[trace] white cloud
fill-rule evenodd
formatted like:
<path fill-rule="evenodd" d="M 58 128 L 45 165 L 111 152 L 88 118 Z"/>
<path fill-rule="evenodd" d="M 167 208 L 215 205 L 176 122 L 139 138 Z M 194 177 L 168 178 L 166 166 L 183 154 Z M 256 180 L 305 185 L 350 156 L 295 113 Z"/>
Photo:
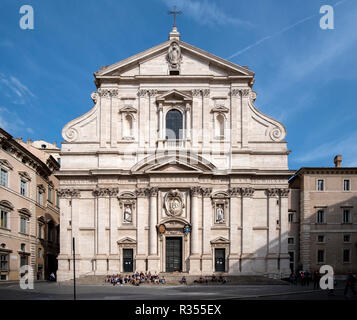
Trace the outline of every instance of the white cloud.
<path fill-rule="evenodd" d="M 311 19 L 316 17 L 320 15 L 318 14 L 314 14 L 309 16 L 308 16 L 290 25 L 285 27 L 278 31 L 270 35 L 268 35 L 262 38 L 242 49 L 241 49 L 228 57 L 227 59 L 231 59 L 253 48 L 266 41 L 274 38 L 302 24 L 307 21 L 311 20 Z M 336 7 L 347 1 L 351 1 L 349 0 L 340 0 L 332 7 Z"/>
<path fill-rule="evenodd" d="M 15 77 L 11 75 L 7 77 L 4 73 L 0 73 L 0 88 L 3 93 L 8 97 L 9 97 L 12 103 L 17 104 L 24 104 L 30 100 L 31 98 L 35 98 L 36 97 L 34 93 L 25 85 L 18 79 Z"/>
<path fill-rule="evenodd" d="M 185 15 L 189 16 L 199 23 L 205 25 L 228 25 L 226 24 L 239 25 L 249 27 L 253 26 L 249 21 L 243 20 L 239 18 L 230 16 L 227 14 L 218 6 L 214 2 L 205 0 L 204 1 L 184 0 L 161 0 L 166 4 L 168 8 L 172 9 L 174 5 L 177 6 L 177 10 L 182 10 Z"/>
<path fill-rule="evenodd" d="M 25 122 L 20 118 L 16 112 L 12 112 L 10 111 L 5 107 L 0 106 L 0 127 L 7 131 L 12 135 L 15 135 L 24 132 L 24 128 L 29 134 L 33 134 L 34 132 L 32 128 L 28 127 L 25 128 Z"/>

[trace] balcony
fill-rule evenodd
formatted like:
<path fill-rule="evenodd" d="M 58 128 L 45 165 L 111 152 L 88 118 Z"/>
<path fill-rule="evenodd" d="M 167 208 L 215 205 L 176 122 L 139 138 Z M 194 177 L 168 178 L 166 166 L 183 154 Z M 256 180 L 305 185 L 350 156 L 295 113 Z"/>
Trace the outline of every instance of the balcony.
<path fill-rule="evenodd" d="M 186 142 L 188 141 L 181 139 L 165 139 L 167 140 L 163 140 L 159 141 L 159 148 L 161 144 L 162 147 L 163 145 L 163 148 L 168 149 L 179 149 L 186 148 Z"/>

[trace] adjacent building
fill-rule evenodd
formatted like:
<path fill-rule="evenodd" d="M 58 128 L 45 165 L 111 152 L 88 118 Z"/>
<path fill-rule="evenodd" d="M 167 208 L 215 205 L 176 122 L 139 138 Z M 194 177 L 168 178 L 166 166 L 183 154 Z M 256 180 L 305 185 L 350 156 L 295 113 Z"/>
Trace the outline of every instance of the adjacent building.
<path fill-rule="evenodd" d="M 289 209 L 289 231 L 288 246 L 291 270 L 318 270 L 324 264 L 331 265 L 334 269 L 335 274 L 346 274 L 350 271 L 357 273 L 357 168 L 341 167 L 342 156 L 338 155 L 334 159 L 335 167 L 303 167 L 297 171 L 289 181 L 290 186 Z"/>
<path fill-rule="evenodd" d="M 94 74 L 97 91 L 92 94 L 94 105 L 86 114 L 69 122 L 62 130 L 61 169 L 56 175 L 60 181 L 61 230 L 58 280 L 71 279 L 73 271 L 72 238 L 76 240 L 76 260 L 77 276 L 149 270 L 153 272 L 185 272 L 196 275 L 217 273 L 236 274 L 266 274 L 285 275 L 289 273 L 288 237 L 288 180 L 292 173 L 288 169 L 288 153 L 285 126 L 261 112 L 255 105 L 257 94 L 253 91 L 254 73 L 247 67 L 235 64 L 182 41 L 175 26 L 167 41 L 127 59 L 101 69 Z"/>
<path fill-rule="evenodd" d="M 0 227 L 0 280 L 19 280 L 19 271 L 21 266 L 28 265 L 32 267 L 35 278 L 40 279 L 47 278 L 50 272 L 57 272 L 57 257 L 59 250 L 59 204 L 56 191 L 58 187 L 58 180 L 54 177 L 53 172 L 59 169 L 59 164 L 53 157 L 24 142 L 20 139 L 15 139 L 8 133 L 0 128 L 0 169 L 1 173 L 0 190 L 0 208 L 1 212 Z"/>

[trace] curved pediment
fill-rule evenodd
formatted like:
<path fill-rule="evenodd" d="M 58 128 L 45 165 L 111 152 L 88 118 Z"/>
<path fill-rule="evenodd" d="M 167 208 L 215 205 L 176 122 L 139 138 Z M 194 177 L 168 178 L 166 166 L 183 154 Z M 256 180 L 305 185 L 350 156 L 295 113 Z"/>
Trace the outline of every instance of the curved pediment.
<path fill-rule="evenodd" d="M 29 217 L 31 216 L 31 212 L 26 208 L 20 208 L 22 209 L 18 209 L 18 212 L 23 215 L 25 215 Z"/>
<path fill-rule="evenodd" d="M 13 210 L 14 208 L 14 207 L 11 202 L 10 202 L 6 200 L 1 200 L 0 202 L 0 206 L 4 208 L 9 210 Z"/>
<path fill-rule="evenodd" d="M 182 229 L 187 225 L 191 226 L 190 225 L 185 219 L 178 217 L 168 217 L 161 220 L 158 226 L 161 224 L 164 224 L 166 229 Z"/>

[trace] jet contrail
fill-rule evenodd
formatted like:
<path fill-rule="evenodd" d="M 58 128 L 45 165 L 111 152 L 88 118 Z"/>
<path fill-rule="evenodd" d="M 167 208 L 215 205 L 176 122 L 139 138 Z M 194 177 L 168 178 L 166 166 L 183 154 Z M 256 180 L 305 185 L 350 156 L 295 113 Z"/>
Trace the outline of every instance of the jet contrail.
<path fill-rule="evenodd" d="M 264 37 L 252 44 L 238 51 L 227 58 L 227 59 L 231 59 L 252 48 L 256 46 L 265 41 L 275 37 L 295 27 L 296 26 L 301 24 L 317 16 L 319 16 L 319 14 L 315 14 L 304 18 L 293 24 L 286 27 L 285 27 L 279 31 L 270 35 Z M 341 0 L 336 3 L 336 4 L 332 6 L 335 7 L 349 0 Z"/>

